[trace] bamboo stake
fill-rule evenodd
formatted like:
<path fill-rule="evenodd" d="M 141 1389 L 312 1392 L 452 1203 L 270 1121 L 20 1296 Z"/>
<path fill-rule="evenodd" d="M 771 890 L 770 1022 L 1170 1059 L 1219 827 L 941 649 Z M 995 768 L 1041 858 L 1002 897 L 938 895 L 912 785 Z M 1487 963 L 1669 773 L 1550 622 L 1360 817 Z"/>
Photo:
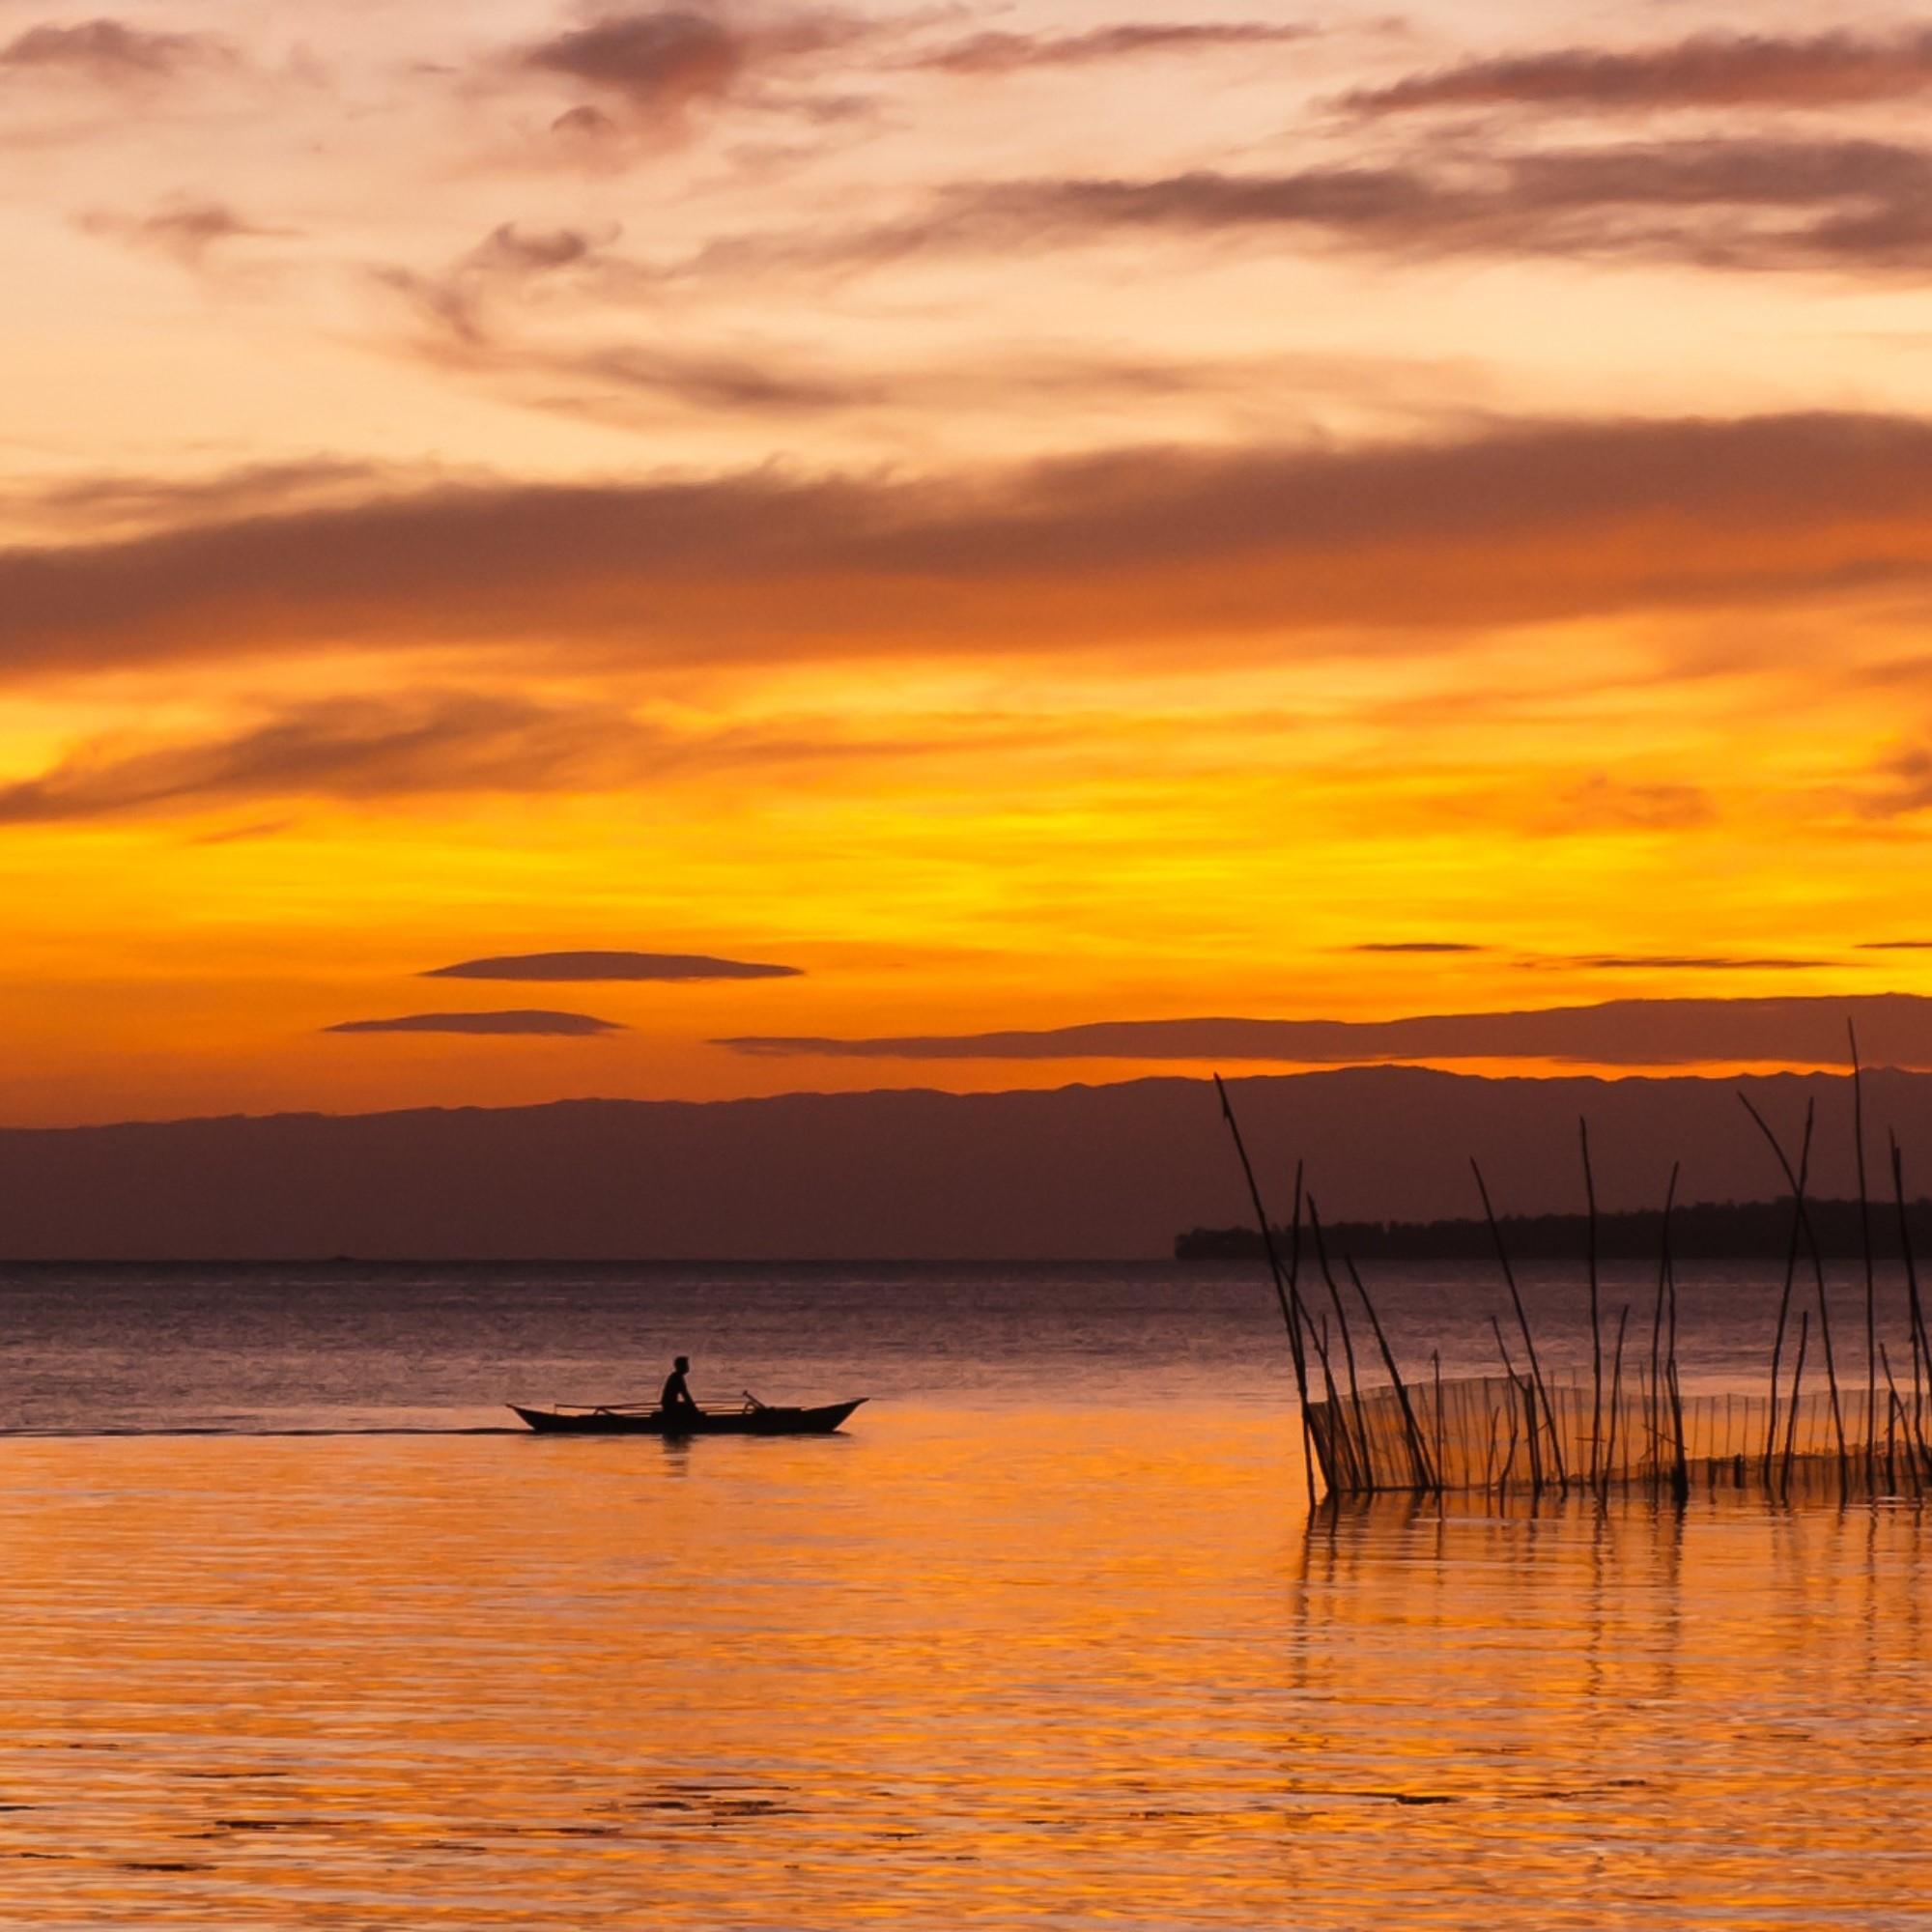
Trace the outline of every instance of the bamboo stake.
<path fill-rule="evenodd" d="M 1863 1127 L 1862 1076 L 1854 1023 L 1848 1018 L 1847 1027 L 1853 1083 L 1856 1162 L 1865 1290 L 1865 1316 L 1867 1350 L 1866 1458 L 1868 1474 L 1875 1451 L 1877 1401 L 1877 1347 L 1873 1253 L 1869 1215 Z"/>
<path fill-rule="evenodd" d="M 1441 1484 L 1443 1462 L 1442 1449 L 1444 1427 L 1440 1356 L 1439 1349 L 1432 1350 L 1432 1365 L 1435 1409 L 1434 1419 L 1435 1462 L 1439 1490 Z"/>
<path fill-rule="evenodd" d="M 1356 1360 L 1347 1313 L 1330 1266 L 1316 1203 L 1312 1195 L 1307 1200 L 1311 1235 L 1315 1243 L 1317 1257 L 1335 1310 L 1348 1373 L 1350 1395 L 1359 1439 L 1363 1482 L 1368 1492 L 1374 1493 L 1378 1489 L 1372 1445 L 1359 1388 Z"/>
<path fill-rule="evenodd" d="M 1619 1425 L 1625 1338 L 1631 1307 L 1626 1302 L 1621 1310 L 1617 1333 L 1609 1412 L 1608 1436 L 1602 1466 L 1601 1489 L 1605 1495 L 1611 1481 Z"/>
<path fill-rule="evenodd" d="M 1540 1460 L 1537 1445 L 1538 1428 L 1535 1421 L 1535 1407 L 1530 1399 L 1530 1383 L 1517 1374 L 1496 1318 L 1492 1314 L 1489 1319 L 1512 1391 L 1510 1408 L 1512 1433 L 1508 1459 L 1498 1482 L 1499 1492 L 1514 1465 L 1519 1426 L 1518 1400 L 1521 1397 L 1530 1419 L 1528 1449 L 1533 1490 L 1539 1493 L 1542 1488 Z"/>
<path fill-rule="evenodd" d="M 1593 1418 L 1590 1453 L 1590 1480 L 1594 1488 L 1602 1456 L 1603 1418 L 1603 1349 L 1599 1308 L 1600 1296 L 1596 1195 L 1590 1154 L 1587 1120 L 1579 1117 L 1579 1139 L 1587 1207 L 1587 1261 L 1593 1353 Z"/>
<path fill-rule="evenodd" d="M 1779 1141 L 1748 1097 L 1740 1092 L 1740 1099 L 1764 1135 L 1800 1204 L 1799 1209 L 1812 1264 L 1819 1305 L 1821 1343 L 1827 1370 L 1830 1402 L 1842 1481 L 1848 1455 L 1831 1335 L 1829 1304 L 1820 1250 L 1808 1212 L 1797 1191 L 1797 1179 Z"/>
<path fill-rule="evenodd" d="M 1794 1372 L 1790 1411 L 1781 1471 L 1780 1488 L 1788 1491 L 1792 1466 L 1800 1409 L 1800 1394 L 1808 1340 L 1809 1311 L 1801 1311 L 1801 1328 Z"/>
<path fill-rule="evenodd" d="M 1288 1285 L 1288 1305 L 1286 1309 L 1300 1408 L 1305 1478 L 1311 1513 L 1315 1506 L 1316 1494 L 1314 1485 L 1315 1463 L 1314 1432 L 1309 1410 L 1307 1357 L 1302 1333 L 1304 1319 L 1298 1285 L 1300 1267 L 1303 1191 L 1303 1163 L 1297 1158 L 1294 1177 Z M 1323 1482 L 1330 1490 L 1334 1487 L 1323 1470 Z"/>
<path fill-rule="evenodd" d="M 1666 1215 L 1662 1234 L 1662 1260 L 1669 1296 L 1667 1365 L 1675 1448 L 1673 1470 L 1673 1496 L 1680 1505 L 1688 1498 L 1688 1479 L 1682 1397 L 1677 1355 L 1678 1316 L 1676 1285 L 1670 1240 L 1670 1222 Z"/>
<path fill-rule="evenodd" d="M 1505 1492 L 1514 1467 L 1520 1433 L 1520 1422 L 1518 1399 L 1523 1385 L 1512 1375 L 1509 1378 L 1511 1393 L 1509 1405 L 1510 1437 L 1506 1456 L 1497 1476 L 1495 1488 L 1499 1498 Z"/>
<path fill-rule="evenodd" d="M 1345 1266 L 1368 1315 L 1403 1414 L 1418 1489 L 1428 1492 L 1439 1492 L 1440 1486 L 1435 1476 L 1409 1397 L 1377 1312 L 1351 1258 L 1344 1256 Z"/>
<path fill-rule="evenodd" d="M 1787 1254 L 1787 1264 L 1771 1365 L 1770 1405 L 1764 1453 L 1764 1475 L 1769 1483 L 1776 1452 L 1781 1364 L 1802 1235 L 1804 1192 L 1806 1184 L 1815 1116 L 1815 1100 L 1807 1099 L 1806 1115 L 1798 1174 L 1797 1190 Z"/>
<path fill-rule="evenodd" d="M 1888 1492 L 1896 1493 L 1895 1432 L 1897 1418 L 1903 1411 L 1887 1348 L 1881 1343 L 1880 1352 L 1889 1398 L 1887 1428 L 1887 1452 L 1886 1461 Z M 1908 1450 L 1912 1446 L 1908 1437 Z"/>
<path fill-rule="evenodd" d="M 1311 1512 L 1316 1502 L 1312 1456 L 1316 1437 L 1308 1414 L 1308 1388 L 1305 1358 L 1297 1321 L 1298 1288 L 1293 1290 L 1284 1275 L 1258 1182 L 1225 1086 L 1217 1072 L 1213 1077 L 1222 1111 L 1236 1149 L 1260 1228 L 1265 1253 L 1291 1344 L 1301 1411 L 1307 1491 Z M 1302 1175 L 1297 1164 L 1295 1187 L 1295 1240 L 1297 1271 Z M 1324 1484 L 1332 1493 L 1337 1486 L 1324 1459 L 1321 1473 Z"/>
<path fill-rule="evenodd" d="M 1554 1416 L 1524 1308 L 1479 1164 L 1472 1157 L 1470 1162 L 1497 1255 L 1513 1302 L 1524 1344 L 1535 1389 L 1541 1400 L 1550 1437 L 1551 1456 L 1558 1483 L 1568 1485 Z"/>
<path fill-rule="evenodd" d="M 1926 1457 L 1926 1444 L 1921 1399 L 1920 1362 L 1922 1356 L 1928 1376 L 1932 1379 L 1932 1346 L 1927 1343 L 1925 1323 L 1906 1206 L 1900 1151 L 1894 1134 L 1890 1140 L 1890 1155 L 1902 1250 L 1906 1269 L 1914 1350 L 1913 1432 L 1921 1457 Z M 1927 1457 L 1927 1467 L 1932 1470 L 1932 1457 Z"/>
<path fill-rule="evenodd" d="M 1661 1461 L 1656 1452 L 1662 1439 L 1662 1409 L 1663 1386 L 1661 1350 L 1666 1290 L 1669 1274 L 1669 1226 L 1681 1166 L 1673 1163 L 1662 1216 L 1658 1277 L 1651 1342 L 1649 1384 L 1646 1396 L 1646 1427 L 1653 1457 L 1653 1480 L 1662 1475 Z"/>

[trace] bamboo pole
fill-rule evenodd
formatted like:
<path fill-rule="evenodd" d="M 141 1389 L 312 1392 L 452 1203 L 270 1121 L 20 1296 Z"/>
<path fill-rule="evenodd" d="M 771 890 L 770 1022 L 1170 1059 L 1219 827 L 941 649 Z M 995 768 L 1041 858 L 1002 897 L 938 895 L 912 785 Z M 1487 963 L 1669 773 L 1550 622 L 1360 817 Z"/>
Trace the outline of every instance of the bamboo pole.
<path fill-rule="evenodd" d="M 1403 1414 L 1418 1489 L 1426 1492 L 1439 1492 L 1440 1486 L 1435 1477 L 1409 1397 L 1378 1314 L 1351 1258 L 1344 1256 L 1345 1266 L 1368 1315 Z"/>
<path fill-rule="evenodd" d="M 1910 1319 L 1914 1348 L 1913 1433 L 1920 1455 L 1925 1459 L 1928 1471 L 1932 1471 L 1932 1457 L 1927 1456 L 1921 1391 L 1920 1367 L 1922 1356 L 1928 1379 L 1932 1379 L 1932 1345 L 1928 1345 L 1915 1255 L 1911 1239 L 1902 1173 L 1902 1159 L 1895 1136 L 1890 1138 L 1890 1155 L 1903 1258 L 1907 1276 Z"/>
<path fill-rule="evenodd" d="M 1821 1342 L 1827 1372 L 1831 1407 L 1842 1481 L 1848 1455 L 1831 1333 L 1829 1304 L 1820 1248 L 1802 1195 L 1798 1194 L 1797 1179 L 1780 1142 L 1747 1095 L 1740 1093 L 1740 1099 L 1764 1135 L 1799 1203 L 1799 1210 L 1812 1265 L 1819 1306 Z"/>
<path fill-rule="evenodd" d="M 1657 1453 L 1662 1440 L 1662 1411 L 1663 1390 L 1662 1345 L 1666 1292 L 1669 1276 L 1669 1228 L 1681 1165 L 1673 1162 L 1662 1215 L 1658 1275 L 1651 1342 L 1649 1382 L 1646 1394 L 1646 1430 L 1653 1457 L 1653 1480 L 1662 1474 L 1661 1456 Z"/>
<path fill-rule="evenodd" d="M 1368 1492 L 1373 1493 L 1378 1490 L 1372 1446 L 1359 1388 L 1356 1361 L 1349 1321 L 1329 1262 L 1316 1203 L 1312 1195 L 1307 1200 L 1310 1228 L 1319 1264 L 1334 1308 L 1343 1347 L 1349 1380 L 1350 1397 L 1360 1445 L 1363 1483 Z"/>
<path fill-rule="evenodd" d="M 1781 1365 L 1804 1222 L 1803 1205 L 1815 1120 L 1815 1100 L 1807 1099 L 1806 1111 L 1783 1288 L 1772 1358 L 1770 1383 L 1770 1408 L 1767 1424 L 1764 1458 L 1764 1476 L 1769 1483 L 1776 1454 Z"/>
<path fill-rule="evenodd" d="M 1788 1491 L 1791 1473 L 1800 1407 L 1802 1381 L 1808 1341 L 1809 1313 L 1801 1310 L 1801 1329 L 1795 1364 L 1791 1403 L 1781 1471 L 1780 1488 Z"/>
<path fill-rule="evenodd" d="M 1314 1429 L 1309 1410 L 1309 1384 L 1306 1345 L 1302 1335 L 1305 1314 L 1301 1304 L 1298 1284 L 1300 1268 L 1303 1192 L 1303 1163 L 1297 1158 L 1294 1176 L 1286 1315 L 1288 1321 L 1300 1412 L 1305 1479 L 1311 1513 L 1316 1504 Z M 1330 1491 L 1334 1487 L 1323 1470 L 1323 1483 Z"/>
<path fill-rule="evenodd" d="M 1306 1484 L 1311 1512 L 1316 1505 L 1314 1459 L 1315 1434 L 1308 1415 L 1308 1380 L 1298 1321 L 1298 1287 L 1293 1289 L 1284 1275 L 1255 1173 L 1225 1087 L 1217 1072 L 1213 1082 L 1244 1174 L 1290 1341 L 1301 1410 Z M 1295 1186 L 1295 1239 L 1297 1271 L 1302 1173 L 1297 1163 Z M 1337 1485 L 1323 1458 L 1322 1481 L 1332 1493 Z"/>
<path fill-rule="evenodd" d="M 1626 1302 L 1622 1307 L 1618 1325 L 1609 1410 L 1608 1437 L 1603 1461 L 1601 1476 L 1601 1492 L 1606 1495 L 1612 1476 L 1621 1407 L 1621 1394 L 1625 1339 L 1631 1306 Z"/>
<path fill-rule="evenodd" d="M 1520 1399 L 1531 1422 L 1527 1449 L 1533 1491 L 1540 1493 L 1542 1486 L 1540 1458 L 1537 1445 L 1539 1432 L 1530 1382 L 1516 1372 L 1497 1320 L 1492 1314 L 1489 1319 L 1512 1392 L 1510 1407 L 1512 1433 L 1508 1459 L 1498 1482 L 1499 1493 L 1514 1466 L 1519 1424 L 1518 1404 Z"/>
<path fill-rule="evenodd" d="M 1681 1386 L 1677 1363 L 1673 1357 L 1669 1370 L 1674 1436 L 1674 1456 L 1672 1485 L 1673 1497 L 1680 1505 L 1689 1498 L 1689 1476 Z"/>
<path fill-rule="evenodd" d="M 1435 1464 L 1440 1488 L 1443 1463 L 1442 1448 L 1445 1423 L 1443 1410 L 1440 1352 L 1439 1349 L 1432 1350 L 1432 1364 L 1435 1410 L 1434 1414 Z"/>
<path fill-rule="evenodd" d="M 1874 1262 L 1869 1215 L 1863 1125 L 1862 1074 L 1854 1024 L 1848 1017 L 1847 1028 L 1853 1083 L 1856 1162 L 1865 1293 L 1865 1317 L 1867 1350 L 1866 1461 L 1868 1476 L 1876 1448 L 1877 1382 L 1877 1348 Z"/>
<path fill-rule="evenodd" d="M 1896 1493 L 1895 1432 L 1897 1419 L 1903 1411 L 1896 1383 L 1893 1375 L 1888 1350 L 1881 1344 L 1880 1350 L 1889 1400 L 1887 1428 L 1887 1452 L 1886 1461 L 1888 1492 Z M 1913 1446 L 1908 1436 L 1908 1451 Z"/>
<path fill-rule="evenodd" d="M 1600 1319 L 1600 1293 L 1596 1197 L 1590 1152 L 1587 1118 L 1579 1118 L 1579 1139 L 1587 1207 L 1587 1264 L 1592 1342 L 1593 1390 L 1593 1412 L 1589 1474 L 1593 1488 L 1596 1483 L 1603 1445 L 1603 1348 Z"/>
<path fill-rule="evenodd" d="M 1470 1163 L 1501 1268 L 1508 1286 L 1524 1344 L 1535 1390 L 1541 1399 L 1550 1439 L 1551 1456 L 1558 1483 L 1567 1486 L 1567 1477 L 1553 1413 L 1529 1324 L 1514 1273 L 1479 1164 L 1472 1156 Z"/>

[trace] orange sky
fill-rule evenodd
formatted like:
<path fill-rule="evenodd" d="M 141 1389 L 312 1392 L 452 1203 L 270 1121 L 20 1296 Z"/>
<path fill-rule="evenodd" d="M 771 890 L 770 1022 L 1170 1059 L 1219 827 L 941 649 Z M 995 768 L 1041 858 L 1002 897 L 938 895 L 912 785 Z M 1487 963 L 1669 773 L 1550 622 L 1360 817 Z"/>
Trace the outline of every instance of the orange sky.
<path fill-rule="evenodd" d="M 1568 5 L 1172 9 L 1039 0 L 950 9 L 432 7 L 134 0 L 111 16 L 0 0 L 0 888 L 8 907 L 0 1121 L 52 1122 L 204 1112 L 1119 1077 L 1140 1063 L 785 1058 L 727 1051 L 718 1037 L 948 1035 L 1204 1014 L 1369 1019 L 1637 997 L 1932 992 L 1932 951 L 1870 949 L 1932 933 L 1918 907 L 1932 783 L 1924 604 L 1932 582 L 1932 151 L 1917 139 L 1932 79 L 1932 27 L 1879 12 L 1841 33 L 1815 4 L 1609 11 Z M 593 949 L 781 962 L 798 977 L 675 983 L 504 983 L 414 977 L 475 956 Z M 325 1033 L 340 1021 L 500 1008 L 566 1009 L 623 1029 L 584 1037 Z"/>

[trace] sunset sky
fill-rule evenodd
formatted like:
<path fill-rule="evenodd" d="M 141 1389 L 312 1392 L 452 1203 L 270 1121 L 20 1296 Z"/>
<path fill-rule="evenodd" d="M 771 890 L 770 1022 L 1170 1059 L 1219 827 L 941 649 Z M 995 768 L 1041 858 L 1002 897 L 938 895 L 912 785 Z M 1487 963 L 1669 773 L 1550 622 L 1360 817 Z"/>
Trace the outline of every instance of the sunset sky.
<path fill-rule="evenodd" d="M 1757 4 L 1122 5 L 1117 0 L 581 11 L 526 0 L 128 1 L 108 14 L 0 0 L 0 870 L 6 1122 L 923 1084 L 1004 1088 L 1204 1064 L 1167 1040 L 1106 1052 L 825 1052 L 833 1044 L 1192 1018 L 1371 1021 L 1636 999 L 1932 992 L 1931 815 L 1932 15 Z M 794 972 L 586 980 L 610 961 L 422 979 L 463 961 L 583 952 L 685 955 Z M 360 1022 L 502 1011 L 583 1016 L 444 1032 Z"/>

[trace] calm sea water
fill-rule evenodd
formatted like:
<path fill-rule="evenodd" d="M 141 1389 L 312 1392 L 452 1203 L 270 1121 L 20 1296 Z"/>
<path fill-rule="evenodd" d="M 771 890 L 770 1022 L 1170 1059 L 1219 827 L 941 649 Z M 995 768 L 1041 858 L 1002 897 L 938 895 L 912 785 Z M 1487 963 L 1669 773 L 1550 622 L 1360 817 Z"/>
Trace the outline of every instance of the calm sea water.
<path fill-rule="evenodd" d="M 617 1925 L 1770 1927 L 1931 1926 L 1932 1538 L 1917 1508 L 1786 1507 L 1702 1496 L 1682 1516 L 1644 1505 L 1421 1509 L 1385 1502 L 1309 1522 L 1273 1298 L 1250 1268 L 27 1269 L 0 1277 L 0 1926 L 412 1927 Z M 546 1441 L 500 1429 L 505 1399 L 614 1400 L 647 1393 L 681 1348 L 701 1399 L 874 1397 L 842 1437 L 817 1441 Z M 1378 1277 L 1398 1350 L 1454 1373 L 1490 1368 L 1497 1289 L 1473 1271 L 1407 1269 Z M 1681 1348 L 1693 1379 L 1755 1390 L 1776 1299 L 1761 1268 L 1687 1281 Z M 1577 1283 L 1538 1270 L 1528 1286 L 1553 1364 L 1587 1357 Z M 1615 1270 L 1605 1299 L 1649 1309 L 1644 1271 Z M 1857 1294 L 1837 1304 L 1841 1354 L 1863 1350 Z"/>

